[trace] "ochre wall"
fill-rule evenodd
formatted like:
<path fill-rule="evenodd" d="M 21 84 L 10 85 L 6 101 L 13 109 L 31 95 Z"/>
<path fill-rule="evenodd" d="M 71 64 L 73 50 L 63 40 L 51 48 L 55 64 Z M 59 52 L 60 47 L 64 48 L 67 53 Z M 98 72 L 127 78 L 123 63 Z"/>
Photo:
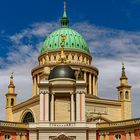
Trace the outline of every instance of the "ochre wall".
<path fill-rule="evenodd" d="M 56 98 L 55 101 L 55 121 L 58 122 L 69 122 L 70 120 L 70 98 Z"/>
<path fill-rule="evenodd" d="M 86 103 L 86 114 L 91 112 L 92 113 L 93 111 L 93 117 L 99 116 L 98 112 L 99 113 L 100 113 L 102 117 L 103 117 L 112 121 L 120 121 L 122 119 L 121 112 L 121 106 L 111 105 L 106 104 L 108 103 L 104 104 L 106 103 L 102 104 L 88 103 Z"/>
<path fill-rule="evenodd" d="M 39 102 L 35 102 L 35 103 L 30 104 L 26 106 L 24 106 L 20 108 L 13 112 L 14 123 L 15 122 L 21 122 L 22 119 L 26 112 L 27 111 L 31 111 L 33 114 L 35 121 L 35 122 L 39 122 L 39 109 L 40 111 L 39 106 Z"/>

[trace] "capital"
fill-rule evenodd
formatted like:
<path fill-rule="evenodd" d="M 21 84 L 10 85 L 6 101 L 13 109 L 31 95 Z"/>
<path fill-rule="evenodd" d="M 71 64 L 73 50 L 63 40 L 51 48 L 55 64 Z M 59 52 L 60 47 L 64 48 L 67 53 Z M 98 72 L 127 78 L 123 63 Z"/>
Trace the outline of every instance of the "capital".
<path fill-rule="evenodd" d="M 74 95 L 76 93 L 74 92 L 70 92 L 70 95 Z"/>
<path fill-rule="evenodd" d="M 41 94 L 46 94 L 46 91 L 45 90 L 41 90 L 40 93 Z"/>

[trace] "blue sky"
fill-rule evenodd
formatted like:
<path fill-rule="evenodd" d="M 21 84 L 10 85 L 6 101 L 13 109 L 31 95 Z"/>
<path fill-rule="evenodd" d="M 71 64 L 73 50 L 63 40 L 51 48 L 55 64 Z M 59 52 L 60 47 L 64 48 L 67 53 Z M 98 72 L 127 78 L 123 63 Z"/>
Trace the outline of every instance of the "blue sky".
<path fill-rule="evenodd" d="M 87 21 L 92 24 L 98 25 L 99 26 L 103 26 L 111 28 L 127 30 L 136 31 L 140 29 L 140 19 L 139 15 L 140 11 L 140 0 L 105 0 L 107 1 L 101 0 L 82 0 L 78 1 L 74 0 L 67 0 L 68 14 L 70 18 L 72 23 L 76 22 Z M 26 26 L 31 24 L 35 22 L 47 21 L 48 22 L 53 21 L 57 21 L 61 16 L 63 9 L 62 10 L 63 4 L 63 0 L 11 0 L 13 1 L 7 0 L 1 0 L 0 3 L 0 16 L 1 18 L 0 29 L 6 31 L 6 32 L 11 34 L 21 30 L 22 29 Z"/>
<path fill-rule="evenodd" d="M 99 68 L 100 72 L 99 79 L 99 96 L 101 97 L 115 99 L 117 98 L 117 92 L 116 87 L 118 86 L 121 73 L 121 62 L 124 61 L 126 66 L 126 71 L 129 81 L 133 88 L 132 91 L 132 97 L 133 117 L 140 117 L 140 112 L 137 106 L 140 106 L 139 98 L 140 100 L 140 65 L 140 15 L 139 17 L 140 9 L 140 0 L 87 0 L 75 1 L 77 0 L 67 0 L 67 13 L 70 20 L 70 24 L 72 28 L 80 32 L 85 38 L 89 45 L 90 51 L 93 58 L 93 65 Z M 32 86 L 31 75 L 31 69 L 38 64 L 37 59 L 44 40 L 50 33 L 59 27 L 59 20 L 63 13 L 63 0 L 11 0 L 0 0 L 0 16 L 1 20 L 0 25 L 0 98 L 3 99 L 0 103 L 0 119 L 4 119 L 5 98 L 5 94 L 7 91 L 7 86 L 9 82 L 9 75 L 14 70 L 16 91 L 18 94 L 18 103 L 31 97 Z"/>

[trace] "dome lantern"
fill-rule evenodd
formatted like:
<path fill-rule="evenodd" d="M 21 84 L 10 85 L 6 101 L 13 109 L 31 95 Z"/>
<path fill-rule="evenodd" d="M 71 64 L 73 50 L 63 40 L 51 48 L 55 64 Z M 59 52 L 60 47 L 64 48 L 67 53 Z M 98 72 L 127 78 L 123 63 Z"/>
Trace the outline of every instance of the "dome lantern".
<path fill-rule="evenodd" d="M 69 22 L 69 20 L 67 16 L 66 9 L 66 1 L 64 0 L 64 11 L 63 16 L 60 21 L 61 22 L 61 26 L 64 27 L 68 26 Z"/>

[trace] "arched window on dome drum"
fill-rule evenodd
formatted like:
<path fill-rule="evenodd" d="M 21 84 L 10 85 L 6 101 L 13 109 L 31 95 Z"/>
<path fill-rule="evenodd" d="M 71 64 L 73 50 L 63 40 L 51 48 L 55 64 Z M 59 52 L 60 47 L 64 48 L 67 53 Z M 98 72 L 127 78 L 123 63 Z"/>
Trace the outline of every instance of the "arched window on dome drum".
<path fill-rule="evenodd" d="M 26 114 L 23 119 L 23 123 L 27 123 L 34 122 L 34 118 L 31 112 L 30 112 L 26 113 Z"/>

